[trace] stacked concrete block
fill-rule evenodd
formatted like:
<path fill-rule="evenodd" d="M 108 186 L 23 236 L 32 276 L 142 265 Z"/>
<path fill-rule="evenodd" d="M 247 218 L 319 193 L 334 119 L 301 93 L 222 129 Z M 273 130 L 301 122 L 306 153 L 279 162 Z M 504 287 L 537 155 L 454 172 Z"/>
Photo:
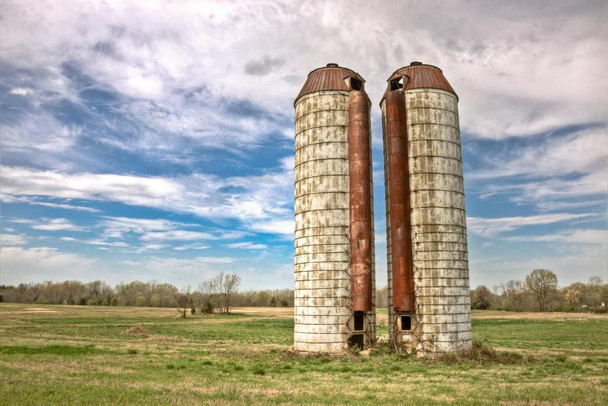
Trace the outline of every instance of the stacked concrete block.
<path fill-rule="evenodd" d="M 331 64 L 311 72 L 295 103 L 295 301 L 294 347 L 297 351 L 338 353 L 347 350 L 354 331 L 354 313 L 352 309 L 352 290 L 349 188 L 349 94 L 363 85 L 363 80 L 356 72 Z M 369 345 L 375 337 L 375 310 L 366 314 L 364 345 Z"/>
<path fill-rule="evenodd" d="M 387 213 L 387 230 L 389 294 L 389 319 L 391 340 L 404 344 L 424 355 L 467 350 L 472 346 L 469 288 L 466 224 L 457 96 L 439 69 L 433 66 L 414 63 L 391 74 L 388 91 L 403 92 L 407 126 L 407 140 L 409 175 L 409 189 L 411 228 L 411 244 L 414 272 L 415 310 L 411 312 L 409 329 L 404 329 L 400 317 L 391 306 L 393 277 L 392 272 L 390 218 L 391 214 L 388 202 L 390 197 L 386 126 L 384 126 L 385 166 Z M 386 120 L 385 99 L 381 104 L 384 124 Z"/>

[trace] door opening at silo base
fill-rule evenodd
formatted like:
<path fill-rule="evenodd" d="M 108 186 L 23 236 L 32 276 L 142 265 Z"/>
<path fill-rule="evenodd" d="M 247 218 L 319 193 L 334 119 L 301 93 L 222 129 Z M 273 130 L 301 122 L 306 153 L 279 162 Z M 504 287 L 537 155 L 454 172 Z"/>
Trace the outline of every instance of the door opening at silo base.
<path fill-rule="evenodd" d="M 412 319 L 411 315 L 401 315 L 401 330 L 406 331 L 411 331 L 412 327 Z"/>
<path fill-rule="evenodd" d="M 348 344 L 349 348 L 357 348 L 362 350 L 364 347 L 364 334 L 352 334 L 348 339 Z"/>
<path fill-rule="evenodd" d="M 363 331 L 364 329 L 364 325 L 365 313 L 362 311 L 355 311 L 354 314 L 354 330 L 357 331 Z"/>

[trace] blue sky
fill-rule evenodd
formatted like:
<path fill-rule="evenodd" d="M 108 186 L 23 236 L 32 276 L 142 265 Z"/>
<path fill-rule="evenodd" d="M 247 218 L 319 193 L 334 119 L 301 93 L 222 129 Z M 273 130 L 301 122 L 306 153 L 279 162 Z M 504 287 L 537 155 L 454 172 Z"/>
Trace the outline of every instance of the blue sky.
<path fill-rule="evenodd" d="M 604 1 L 407 1 L 391 4 L 369 1 L 237 1 L 233 2 L 177 1 L 4 1 L 0 5 L 1 233 L 0 284 L 72 279 L 109 281 L 153 280 L 194 287 L 221 271 L 241 274 L 243 289 L 293 287 L 293 101 L 311 70 L 334 61 L 363 75 L 372 103 L 377 285 L 386 284 L 386 253 L 380 117 L 378 103 L 390 73 L 416 59 L 440 67 L 458 94 L 463 145 L 471 285 L 494 285 L 512 279 L 522 279 L 533 269 L 541 267 L 555 271 L 562 286 L 597 275 L 606 280 L 608 269 L 608 120 L 608 26 L 608 4 Z"/>

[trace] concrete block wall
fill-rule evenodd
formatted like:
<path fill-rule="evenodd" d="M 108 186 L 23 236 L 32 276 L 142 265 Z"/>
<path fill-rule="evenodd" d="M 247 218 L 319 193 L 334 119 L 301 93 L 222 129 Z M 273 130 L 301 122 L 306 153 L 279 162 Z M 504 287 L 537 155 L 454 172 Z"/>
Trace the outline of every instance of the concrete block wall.
<path fill-rule="evenodd" d="M 450 92 L 436 89 L 411 89 L 405 95 L 409 152 L 412 233 L 417 307 L 417 320 L 420 326 L 418 350 L 432 352 L 452 352 L 470 349 L 472 345 L 465 205 L 457 97 Z"/>
<path fill-rule="evenodd" d="M 446 352 L 455 352 L 470 349 L 472 345 L 466 225 L 463 178 L 457 99 L 453 93 L 437 89 L 411 89 L 405 91 L 405 106 L 407 117 L 408 151 L 410 178 L 410 193 L 416 313 L 412 315 L 412 333 L 400 335 L 399 339 L 423 356 Z M 389 305 L 389 332 L 397 334 L 392 308 L 392 288 L 390 222 L 387 155 L 386 144 L 386 130 L 383 125 L 386 214 Z M 384 125 L 386 111 L 382 102 L 382 117 Z"/>
<path fill-rule="evenodd" d="M 347 341 L 350 334 L 349 323 L 352 317 L 351 304 L 350 248 L 349 233 L 349 174 L 348 124 L 349 91 L 320 91 L 299 98 L 296 105 L 295 162 L 295 251 L 294 346 L 297 351 L 335 353 L 347 350 Z"/>

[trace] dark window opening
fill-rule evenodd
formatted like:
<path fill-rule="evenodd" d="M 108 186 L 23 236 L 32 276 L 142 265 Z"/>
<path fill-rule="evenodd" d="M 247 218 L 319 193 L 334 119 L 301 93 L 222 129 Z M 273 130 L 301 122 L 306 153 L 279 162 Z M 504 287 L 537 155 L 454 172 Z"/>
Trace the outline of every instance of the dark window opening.
<path fill-rule="evenodd" d="M 392 91 L 396 90 L 401 89 L 404 87 L 404 79 L 405 78 L 401 77 L 390 81 L 390 90 Z"/>
<path fill-rule="evenodd" d="M 407 315 L 408 316 L 401 316 L 401 329 L 405 331 L 410 331 L 412 328 L 412 320 L 411 316 Z"/>
<path fill-rule="evenodd" d="M 351 77 L 350 82 L 352 91 L 353 90 L 358 91 L 362 90 L 362 81 L 358 79 L 354 78 Z"/>
<path fill-rule="evenodd" d="M 356 311 L 354 314 L 354 330 L 357 331 L 363 331 L 364 329 L 364 312 L 362 311 Z"/>
<path fill-rule="evenodd" d="M 354 334 L 348 338 L 348 346 L 351 348 L 355 347 L 361 349 L 361 351 L 364 347 L 364 335 L 362 334 Z"/>

